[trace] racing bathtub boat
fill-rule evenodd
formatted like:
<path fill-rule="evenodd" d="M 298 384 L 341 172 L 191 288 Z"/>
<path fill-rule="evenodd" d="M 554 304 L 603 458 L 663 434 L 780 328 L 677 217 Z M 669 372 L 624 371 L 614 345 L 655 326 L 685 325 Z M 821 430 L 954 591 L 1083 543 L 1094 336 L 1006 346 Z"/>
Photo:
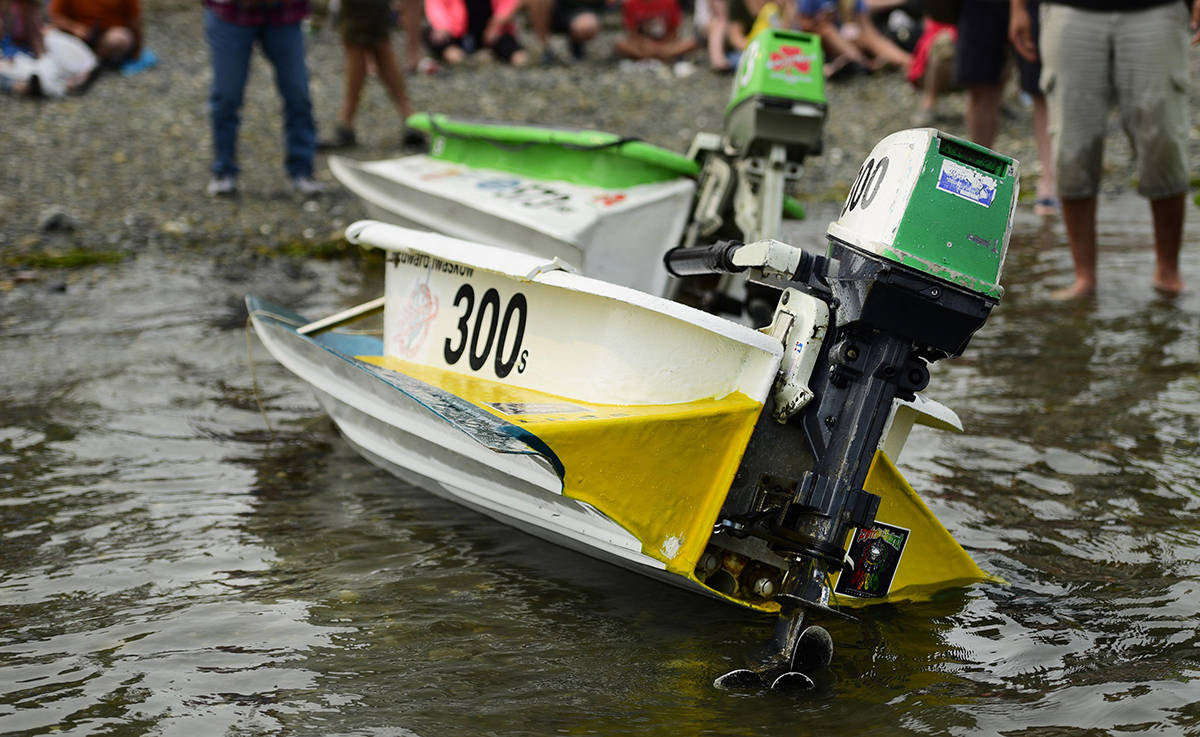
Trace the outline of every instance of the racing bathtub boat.
<path fill-rule="evenodd" d="M 362 201 L 371 218 L 563 261 L 583 274 L 653 294 L 677 296 L 678 287 L 658 264 L 668 247 L 706 242 L 720 233 L 746 241 L 778 237 L 782 216 L 803 217 L 803 208 L 784 194 L 787 184 L 800 176 L 802 158 L 819 150 L 825 107 L 820 41 L 810 34 L 766 28 L 753 41 L 736 76 L 722 134 L 700 133 L 686 156 L 640 141 L 605 132 L 457 119 L 423 113 L 412 116 L 407 124 L 430 135 L 431 152 L 363 163 L 335 155 L 328 158 L 332 174 Z"/>
<path fill-rule="evenodd" d="M 581 275 L 562 261 L 372 221 L 350 225 L 349 240 L 387 252 L 384 295 L 356 308 L 316 321 L 252 297 L 247 300 L 254 328 L 272 355 L 311 387 L 348 442 L 372 462 L 434 493 L 552 542 L 718 599 L 778 617 L 773 658 L 761 667 L 723 675 L 719 685 L 809 685 L 806 673 L 829 662 L 833 643 L 824 629 L 806 622 L 874 603 L 925 599 L 937 591 L 988 579 L 897 471 L 895 462 L 914 422 L 948 430 L 960 426 L 954 412 L 918 394 L 929 382 L 928 363 L 960 354 L 1000 297 L 999 277 L 1017 194 L 1016 161 L 929 129 L 897 133 L 881 141 L 859 173 L 840 218 L 829 226 L 829 250 L 821 257 L 773 240 L 674 249 L 665 260 L 673 274 L 741 272 L 781 290 L 771 325 L 760 331 L 666 299 Z M 382 336 L 340 331 L 341 325 L 383 311 Z"/>

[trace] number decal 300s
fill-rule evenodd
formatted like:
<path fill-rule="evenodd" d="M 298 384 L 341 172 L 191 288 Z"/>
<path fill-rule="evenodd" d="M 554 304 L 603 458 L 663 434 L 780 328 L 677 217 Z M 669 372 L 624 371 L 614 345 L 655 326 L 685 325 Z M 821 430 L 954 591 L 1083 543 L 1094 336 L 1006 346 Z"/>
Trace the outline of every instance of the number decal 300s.
<path fill-rule="evenodd" d="M 458 334 L 444 341 L 444 357 L 448 364 L 454 365 L 466 354 L 471 371 L 479 371 L 487 363 L 494 350 L 494 370 L 497 378 L 507 377 L 515 367 L 518 373 L 524 373 L 529 351 L 522 348 L 528 310 L 526 297 L 518 291 L 510 298 L 501 317 L 500 296 L 496 289 L 488 288 L 480 299 L 477 312 L 475 308 L 475 292 L 471 284 L 462 284 L 455 296 L 453 306 L 464 308 L 457 324 Z M 515 333 L 510 345 L 506 345 L 512 329 Z"/>

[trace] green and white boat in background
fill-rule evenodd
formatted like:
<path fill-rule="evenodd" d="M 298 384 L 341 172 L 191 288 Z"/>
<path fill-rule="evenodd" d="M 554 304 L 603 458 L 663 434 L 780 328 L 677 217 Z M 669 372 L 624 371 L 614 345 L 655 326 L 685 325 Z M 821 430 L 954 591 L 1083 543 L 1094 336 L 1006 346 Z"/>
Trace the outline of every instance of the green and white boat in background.
<path fill-rule="evenodd" d="M 648 268 L 667 248 L 679 244 L 691 206 L 700 165 L 687 157 L 647 143 L 603 132 L 470 121 L 420 113 L 410 118 L 409 125 L 430 134 L 431 152 L 365 163 L 331 156 L 328 163 L 335 177 L 360 198 L 374 219 L 563 261 L 587 275 L 653 293 L 664 293 L 668 276 L 661 268 Z"/>
<path fill-rule="evenodd" d="M 784 195 L 788 182 L 799 178 L 803 157 L 818 152 L 826 108 L 820 41 L 813 35 L 769 28 L 756 35 L 735 75 L 723 133 L 699 133 L 687 155 L 608 132 L 465 120 L 424 113 L 413 116 L 408 124 L 430 135 L 431 152 L 363 163 L 334 155 L 328 161 L 335 177 L 362 200 L 371 218 L 549 258 L 557 258 L 587 276 L 663 296 L 678 296 L 680 288 L 660 266 L 663 253 L 678 245 L 692 246 L 730 237 L 745 241 L 779 237 L 782 214 L 802 218 L 804 209 Z"/>

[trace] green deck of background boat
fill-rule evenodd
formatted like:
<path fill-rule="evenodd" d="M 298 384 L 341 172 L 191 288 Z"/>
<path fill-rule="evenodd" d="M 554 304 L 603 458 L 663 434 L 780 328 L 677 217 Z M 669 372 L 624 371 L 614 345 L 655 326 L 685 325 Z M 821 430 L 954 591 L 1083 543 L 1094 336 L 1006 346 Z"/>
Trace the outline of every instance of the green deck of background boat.
<path fill-rule="evenodd" d="M 410 116 L 406 124 L 431 135 L 431 156 L 438 159 L 527 176 L 532 178 L 614 189 L 684 177 L 698 177 L 700 166 L 693 159 L 654 145 L 604 132 L 463 120 L 423 112 Z M 785 219 L 803 220 L 806 216 L 805 207 L 794 198 L 785 197 L 782 208 Z"/>
<path fill-rule="evenodd" d="M 430 133 L 432 154 L 435 158 L 537 178 L 612 189 L 699 175 L 699 165 L 690 158 L 651 144 L 605 132 L 470 121 L 419 112 L 408 119 L 408 126 Z"/>

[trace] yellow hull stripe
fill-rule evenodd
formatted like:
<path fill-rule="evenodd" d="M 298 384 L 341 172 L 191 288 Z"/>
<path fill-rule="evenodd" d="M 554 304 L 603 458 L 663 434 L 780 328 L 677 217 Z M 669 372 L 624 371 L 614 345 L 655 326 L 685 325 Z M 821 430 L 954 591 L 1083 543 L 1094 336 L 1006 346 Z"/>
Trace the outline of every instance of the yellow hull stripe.
<path fill-rule="evenodd" d="M 589 503 L 638 538 L 645 554 L 664 563 L 668 571 L 691 578 L 706 545 L 762 406 L 743 394 L 670 405 L 598 405 L 384 356 L 359 356 L 360 360 L 398 371 L 445 390 L 506 421 L 524 428 L 544 442 L 564 464 L 563 495 Z"/>
<path fill-rule="evenodd" d="M 598 405 L 384 356 L 362 356 L 358 359 L 401 372 L 445 390 L 498 417 L 524 429 L 543 441 L 564 464 L 563 495 L 589 503 L 638 538 L 645 554 L 664 563 L 667 570 L 704 586 L 694 574 L 763 405 L 742 394 L 670 405 Z M 854 607 L 884 602 L 929 600 L 938 590 L 996 579 L 983 572 L 936 518 L 883 452 L 877 452 L 863 488 L 881 497 L 877 520 L 911 531 L 887 596 L 879 598 L 837 597 L 831 604 Z M 728 600 L 766 613 L 779 611 L 775 602 L 751 601 L 720 595 Z"/>

